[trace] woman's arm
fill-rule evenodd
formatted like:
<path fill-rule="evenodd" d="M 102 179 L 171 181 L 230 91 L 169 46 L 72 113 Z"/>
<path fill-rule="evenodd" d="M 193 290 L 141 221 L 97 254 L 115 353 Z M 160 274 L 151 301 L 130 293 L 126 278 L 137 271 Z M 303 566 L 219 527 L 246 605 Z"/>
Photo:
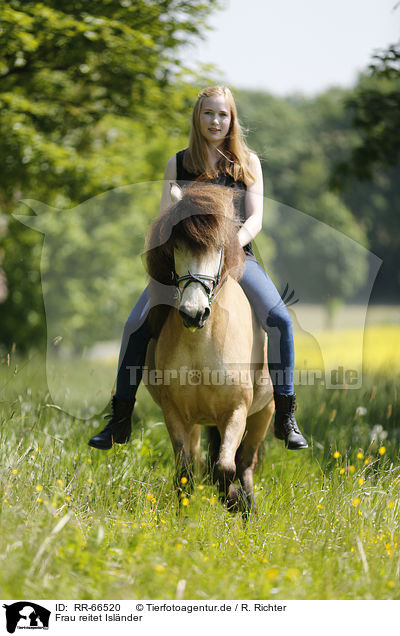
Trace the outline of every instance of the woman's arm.
<path fill-rule="evenodd" d="M 175 181 L 177 177 L 177 173 L 176 154 L 167 162 L 164 174 L 164 180 L 162 188 L 162 193 L 160 207 L 160 213 L 162 214 L 172 203 L 170 191 L 170 187 L 171 181 Z"/>
<path fill-rule="evenodd" d="M 242 247 L 249 243 L 258 234 L 262 227 L 263 207 L 263 177 L 259 158 L 253 153 L 250 154 L 250 170 L 255 176 L 255 181 L 248 185 L 245 197 L 245 204 L 246 220 L 238 232 L 238 239 Z"/>

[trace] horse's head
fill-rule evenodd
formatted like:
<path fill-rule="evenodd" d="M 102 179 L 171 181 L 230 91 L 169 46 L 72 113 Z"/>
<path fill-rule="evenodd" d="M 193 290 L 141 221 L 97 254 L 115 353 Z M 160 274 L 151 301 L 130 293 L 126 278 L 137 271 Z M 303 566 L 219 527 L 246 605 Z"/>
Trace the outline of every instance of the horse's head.
<path fill-rule="evenodd" d="M 203 327 L 211 312 L 211 304 L 221 280 L 221 273 L 223 265 L 224 253 L 223 245 L 220 249 L 215 249 L 202 253 L 192 252 L 187 246 L 178 244 L 174 250 L 175 276 L 176 285 L 179 291 L 179 301 L 178 310 L 185 327 L 194 330 Z"/>
<path fill-rule="evenodd" d="M 185 188 L 181 198 L 175 203 L 155 222 L 149 236 L 147 258 L 148 267 L 151 277 L 165 284 L 174 284 L 179 291 L 178 310 L 185 327 L 195 330 L 203 327 L 210 314 L 213 300 L 228 274 L 237 278 L 243 262 L 243 251 L 240 246 L 237 237 L 238 222 L 233 204 L 233 193 L 231 188 L 203 183 L 193 183 Z"/>

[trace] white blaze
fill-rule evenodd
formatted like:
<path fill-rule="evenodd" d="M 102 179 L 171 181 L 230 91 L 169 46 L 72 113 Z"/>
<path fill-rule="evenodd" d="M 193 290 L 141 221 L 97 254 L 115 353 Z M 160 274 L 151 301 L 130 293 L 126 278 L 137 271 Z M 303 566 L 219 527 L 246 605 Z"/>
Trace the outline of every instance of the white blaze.
<path fill-rule="evenodd" d="M 221 252 L 216 250 L 203 255 L 195 255 L 184 247 L 175 249 L 175 270 L 179 278 L 190 273 L 194 275 L 198 274 L 216 277 L 218 273 L 221 256 Z M 196 316 L 199 311 L 203 311 L 210 306 L 208 296 L 202 284 L 195 282 L 190 282 L 181 295 L 180 301 L 178 309 L 184 311 L 187 315 Z M 183 281 L 179 286 L 182 291 L 187 281 Z M 206 281 L 204 282 L 212 288 L 212 281 Z"/>

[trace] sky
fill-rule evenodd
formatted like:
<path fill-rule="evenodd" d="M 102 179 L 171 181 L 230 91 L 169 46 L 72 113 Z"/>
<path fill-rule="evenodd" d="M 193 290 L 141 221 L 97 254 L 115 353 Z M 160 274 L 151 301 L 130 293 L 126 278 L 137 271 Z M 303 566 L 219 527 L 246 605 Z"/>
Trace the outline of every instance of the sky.
<path fill-rule="evenodd" d="M 208 33 L 204 41 L 196 43 L 187 50 L 185 61 L 191 67 L 197 62 L 217 65 L 221 71 L 214 78 L 234 88 L 260 89 L 282 96 L 298 92 L 311 96 L 323 91 L 332 86 L 348 87 L 355 84 L 359 72 L 367 67 L 374 52 L 398 40 L 400 32 L 400 0 L 225 0 L 223 9 L 213 13 L 208 21 L 213 30 Z"/>

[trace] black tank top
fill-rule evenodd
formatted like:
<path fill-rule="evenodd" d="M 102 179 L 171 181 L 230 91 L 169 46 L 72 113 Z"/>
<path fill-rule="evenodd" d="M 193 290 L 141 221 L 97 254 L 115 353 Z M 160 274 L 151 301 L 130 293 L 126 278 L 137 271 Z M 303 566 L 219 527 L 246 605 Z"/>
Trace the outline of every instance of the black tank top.
<path fill-rule="evenodd" d="M 217 176 L 210 180 L 210 183 L 235 188 L 233 189 L 242 191 L 242 194 L 234 200 L 234 205 L 239 217 L 242 226 L 246 219 L 245 208 L 245 192 L 247 189 L 246 184 L 240 180 L 235 181 L 234 177 L 226 173 L 217 172 Z M 200 175 L 188 172 L 184 167 L 183 162 L 184 156 L 187 151 L 187 148 L 176 153 L 177 171 L 177 181 L 193 181 L 198 179 Z M 254 257 L 254 254 L 251 242 L 246 245 L 243 248 L 246 254 Z"/>

